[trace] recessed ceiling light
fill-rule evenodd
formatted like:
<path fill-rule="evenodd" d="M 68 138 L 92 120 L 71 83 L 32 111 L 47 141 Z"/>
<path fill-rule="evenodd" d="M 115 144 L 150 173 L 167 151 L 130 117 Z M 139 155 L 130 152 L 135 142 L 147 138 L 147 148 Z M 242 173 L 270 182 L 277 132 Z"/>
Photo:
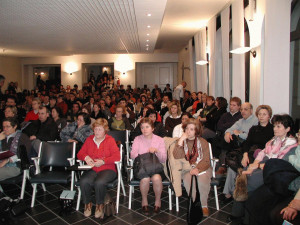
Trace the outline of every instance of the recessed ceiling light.
<path fill-rule="evenodd" d="M 150 28 L 152 26 L 148 25 L 147 28 Z"/>
<path fill-rule="evenodd" d="M 148 32 L 147 36 L 151 35 L 149 34 Z"/>
<path fill-rule="evenodd" d="M 149 45 L 150 44 L 146 44 L 147 48 Z"/>
<path fill-rule="evenodd" d="M 149 49 L 150 48 L 146 48 L 147 52 Z"/>
<path fill-rule="evenodd" d="M 148 42 L 149 42 L 149 40 L 145 40 Z"/>
<path fill-rule="evenodd" d="M 151 15 L 151 13 L 148 13 L 147 16 L 150 17 Z"/>

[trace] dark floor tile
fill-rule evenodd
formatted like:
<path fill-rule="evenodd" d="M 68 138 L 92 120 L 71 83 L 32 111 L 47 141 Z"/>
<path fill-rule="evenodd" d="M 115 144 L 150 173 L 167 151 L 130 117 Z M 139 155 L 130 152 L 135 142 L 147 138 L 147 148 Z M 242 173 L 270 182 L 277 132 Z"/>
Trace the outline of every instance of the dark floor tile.
<path fill-rule="evenodd" d="M 69 224 L 76 223 L 78 221 L 80 221 L 86 218 L 83 214 L 77 211 L 73 211 L 73 212 L 64 215 L 63 218 L 66 222 L 71 223 Z"/>
<path fill-rule="evenodd" d="M 211 218 L 221 221 L 226 221 L 227 218 L 230 214 L 227 213 L 222 211 L 218 211 L 209 217 L 211 217 Z"/>
<path fill-rule="evenodd" d="M 122 205 L 119 206 L 119 211 L 117 215 L 119 217 L 121 217 L 131 212 L 133 210 L 129 210 L 128 207 L 126 207 Z"/>
<path fill-rule="evenodd" d="M 186 220 L 180 219 L 175 219 L 177 220 L 171 222 L 171 223 L 168 224 L 172 225 L 186 225 L 187 224 Z"/>
<path fill-rule="evenodd" d="M 153 215 L 153 213 L 154 207 L 150 206 L 148 206 L 149 210 L 149 215 L 148 216 L 144 215 L 142 208 L 139 208 L 138 210 L 134 210 L 137 212 L 147 217 L 152 217 Z"/>
<path fill-rule="evenodd" d="M 31 216 L 33 216 L 44 212 L 48 210 L 48 209 L 41 205 L 40 205 L 37 207 L 32 208 L 30 207 L 26 212 L 27 214 Z"/>
<path fill-rule="evenodd" d="M 140 214 L 133 211 L 132 211 L 124 216 L 120 217 L 123 220 L 130 224 L 136 224 L 140 222 L 141 222 L 146 219 L 146 217 Z"/>
<path fill-rule="evenodd" d="M 96 218 L 93 216 L 91 216 L 90 219 L 99 224 L 105 224 L 110 223 L 110 222 L 115 220 L 120 218 L 117 217 L 115 216 L 104 217 L 103 219 Z"/>
<path fill-rule="evenodd" d="M 137 224 L 138 225 L 162 225 L 160 223 L 154 222 L 156 221 L 149 219 L 147 219 Z"/>
<path fill-rule="evenodd" d="M 44 223 L 41 224 L 44 225 L 55 225 L 53 224 L 58 225 L 65 225 L 69 224 L 67 223 L 61 219 L 59 218 L 55 218 L 55 219 L 48 221 Z"/>
<path fill-rule="evenodd" d="M 221 210 L 227 213 L 231 214 L 233 204 L 231 201 L 231 203 L 221 208 Z"/>
<path fill-rule="evenodd" d="M 152 219 L 159 223 L 166 224 L 167 224 L 177 219 L 176 217 L 172 215 L 165 212 L 162 212 L 158 214 L 153 216 L 153 217 L 150 218 Z"/>
<path fill-rule="evenodd" d="M 136 210 L 137 210 L 142 208 L 141 202 L 136 200 L 133 200 L 131 204 L 131 209 Z M 123 206 L 128 207 L 128 203 L 127 203 Z"/>
<path fill-rule="evenodd" d="M 182 217 L 180 216 L 186 215 L 187 209 L 185 208 L 179 207 L 179 211 L 177 213 L 176 208 L 177 207 L 173 207 L 173 209 L 171 210 L 168 209 L 164 211 L 166 212 L 173 215 L 177 217 Z"/>
<path fill-rule="evenodd" d="M 99 224 L 99 223 L 92 220 L 88 218 L 84 219 L 74 223 L 71 224 L 73 225 L 92 225 Z"/>
<path fill-rule="evenodd" d="M 119 219 L 115 219 L 117 220 L 114 220 L 106 224 L 107 225 L 127 225 L 132 223 L 128 223 L 123 220 Z"/>
<path fill-rule="evenodd" d="M 32 216 L 34 220 L 35 220 L 39 223 L 48 222 L 46 221 L 52 220 L 52 219 L 57 217 L 58 216 L 53 213 L 49 211 L 47 211 L 42 213 L 41 213 L 34 216 Z"/>
<path fill-rule="evenodd" d="M 36 197 L 36 201 L 38 201 L 42 203 L 45 203 L 51 201 L 58 198 L 56 198 L 56 197 L 50 194 L 46 194 L 48 195 L 41 195 L 43 196 Z"/>
<path fill-rule="evenodd" d="M 28 225 L 33 225 L 38 224 L 35 220 L 29 217 L 27 217 L 26 219 L 19 221 L 21 222 L 17 224 Z"/>
<path fill-rule="evenodd" d="M 222 225 L 227 224 L 222 222 L 221 222 L 217 220 L 215 220 L 211 218 L 208 218 L 199 223 L 201 225 Z"/>
<path fill-rule="evenodd" d="M 53 192 L 61 191 L 65 189 L 64 187 L 58 184 L 54 184 L 54 185 L 47 186 L 46 189 L 47 191 L 52 193 Z"/>
<path fill-rule="evenodd" d="M 49 209 L 52 210 L 58 208 L 62 207 L 61 206 L 60 203 L 58 199 L 54 199 L 54 200 L 46 202 L 47 203 L 41 204 L 44 205 Z"/>

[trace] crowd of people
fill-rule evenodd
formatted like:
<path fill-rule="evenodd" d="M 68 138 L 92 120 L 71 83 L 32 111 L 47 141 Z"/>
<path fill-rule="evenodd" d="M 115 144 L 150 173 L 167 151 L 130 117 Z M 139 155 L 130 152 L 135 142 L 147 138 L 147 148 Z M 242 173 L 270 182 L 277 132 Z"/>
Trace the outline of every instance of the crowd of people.
<path fill-rule="evenodd" d="M 152 91 L 146 86 L 132 89 L 129 84 L 126 88 L 118 83 L 114 84 L 112 77 L 92 78 L 80 90 L 76 84 L 72 89 L 68 84 L 65 89 L 63 85 L 47 87 L 40 82 L 36 89 L 31 91 L 25 90 L 21 91 L 17 84 L 10 83 L 9 88 L 3 92 L 4 76 L 0 74 L 0 93 L 1 105 L 0 109 L 1 151 L 10 150 L 16 155 L 0 162 L 0 181 L 21 173 L 16 160 L 19 155 L 17 150 L 20 145 L 24 145 L 29 159 L 38 154 L 39 146 L 42 141 L 76 142 L 78 159 L 82 160 L 92 167 L 91 171 L 85 173 L 80 181 L 85 206 L 84 213 L 87 217 L 91 215 L 91 190 L 94 186 L 96 193 L 96 207 L 95 216 L 99 218 L 103 217 L 103 204 L 105 193 L 105 184 L 118 176 L 113 162 L 120 160 L 118 148 L 112 137 L 107 134 L 108 130 L 122 131 L 131 130 L 130 138 L 133 142 L 130 155 L 133 160 L 139 155 L 149 152 L 155 154 L 162 164 L 170 157 L 164 141 L 167 136 L 176 142 L 172 149 L 173 165 L 171 174 L 179 174 L 174 181 L 175 196 L 181 196 L 182 192 L 175 187 L 182 182 L 189 195 L 191 176 L 196 174 L 200 193 L 203 216 L 210 216 L 207 202 L 212 174 L 212 168 L 210 162 L 209 143 L 211 144 L 214 157 L 219 158 L 220 164 L 216 172 L 219 177 L 226 177 L 223 193 L 221 199 L 225 204 L 234 199 L 232 214 L 228 219 L 232 221 L 239 220 L 246 224 L 282 224 L 283 219 L 293 222 L 299 222 L 300 199 L 299 195 L 300 179 L 300 138 L 296 139 L 293 120 L 289 115 L 272 115 L 272 108 L 267 105 L 260 105 L 255 110 L 250 102 L 242 103 L 240 97 L 233 97 L 228 101 L 223 97 L 210 96 L 205 93 L 188 91 L 184 81 L 172 90 L 168 83 L 163 91 L 156 84 Z M 140 180 L 140 188 L 142 196 L 142 209 L 145 214 L 149 213 L 147 197 L 151 180 L 155 195 L 154 213 L 160 212 L 163 174 L 156 174 Z M 281 174 L 294 169 L 299 174 L 287 184 L 273 170 L 275 164 L 277 169 L 282 167 Z M 268 203 L 267 211 L 263 216 L 258 208 Z M 280 190 L 276 192 L 271 185 L 285 183 Z M 283 169 L 290 166 L 290 170 Z"/>

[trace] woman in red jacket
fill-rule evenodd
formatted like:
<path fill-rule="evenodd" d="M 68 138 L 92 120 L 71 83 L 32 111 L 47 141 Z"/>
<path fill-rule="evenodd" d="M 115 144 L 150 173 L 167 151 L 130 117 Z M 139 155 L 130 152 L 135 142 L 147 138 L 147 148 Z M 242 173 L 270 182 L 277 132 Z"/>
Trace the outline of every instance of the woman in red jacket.
<path fill-rule="evenodd" d="M 92 201 L 91 202 L 92 192 L 92 188 L 95 188 L 96 203 L 95 218 L 103 218 L 104 216 L 103 210 L 104 202 L 104 198 L 106 194 L 106 185 L 116 179 L 117 175 L 117 171 L 115 166 L 115 162 L 120 160 L 120 153 L 115 141 L 114 138 L 106 134 L 109 129 L 108 123 L 105 119 L 101 118 L 95 121 L 92 126 L 94 131 L 94 135 L 89 136 L 86 140 L 81 149 L 77 155 L 78 159 L 83 160 L 90 166 L 93 168 L 82 175 L 80 182 L 80 186 L 82 193 L 83 201 L 85 205 L 84 214 L 87 218 L 91 215 Z"/>

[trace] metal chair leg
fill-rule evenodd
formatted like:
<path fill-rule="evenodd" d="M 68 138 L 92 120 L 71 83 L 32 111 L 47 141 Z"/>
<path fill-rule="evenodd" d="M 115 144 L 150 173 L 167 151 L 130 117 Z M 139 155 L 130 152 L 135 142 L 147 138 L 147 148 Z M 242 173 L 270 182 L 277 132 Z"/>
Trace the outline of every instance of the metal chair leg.
<path fill-rule="evenodd" d="M 133 186 L 129 185 L 129 202 L 128 209 L 131 209 L 131 204 L 132 196 L 133 190 L 132 192 Z"/>
<path fill-rule="evenodd" d="M 33 184 L 33 191 L 32 198 L 31 207 L 34 207 L 36 196 L 37 188 L 37 184 Z"/>
<path fill-rule="evenodd" d="M 219 210 L 219 204 L 217 191 L 217 187 L 218 186 L 214 185 L 214 191 L 215 195 L 216 205 L 217 210 Z"/>
<path fill-rule="evenodd" d="M 179 197 L 176 196 L 176 212 L 179 212 Z"/>
<path fill-rule="evenodd" d="M 168 187 L 169 199 L 169 210 L 172 210 L 172 193 L 170 187 Z"/>
<path fill-rule="evenodd" d="M 79 209 L 81 198 L 81 190 L 79 186 L 78 189 L 78 195 L 76 207 L 76 211 L 80 210 Z"/>

